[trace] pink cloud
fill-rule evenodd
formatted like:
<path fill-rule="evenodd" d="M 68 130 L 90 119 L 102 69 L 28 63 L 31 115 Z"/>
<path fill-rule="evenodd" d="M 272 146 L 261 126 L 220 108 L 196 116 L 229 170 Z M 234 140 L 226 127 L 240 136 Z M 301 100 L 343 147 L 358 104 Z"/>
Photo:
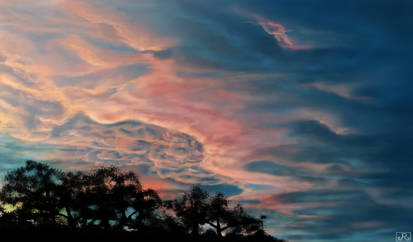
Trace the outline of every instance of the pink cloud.
<path fill-rule="evenodd" d="M 8 15 L 0 10 L 0 19 L 7 19 L 13 27 L 20 30 L 15 32 L 0 27 L 0 49 L 6 58 L 5 65 L 30 78 L 36 85 L 29 87 L 18 83 L 10 76 L 0 76 L 0 85 L 12 87 L 22 93 L 31 95 L 40 100 L 59 102 L 63 108 L 63 113 L 55 116 L 39 116 L 40 124 L 35 130 L 28 130 L 24 123 L 24 112 L 0 101 L 0 114 L 2 118 L 0 129 L 25 140 L 79 147 L 88 147 L 94 142 L 98 141 L 115 146 L 120 150 L 130 150 L 134 141 L 123 135 L 118 135 L 115 140 L 107 138 L 96 138 L 103 131 L 96 129 L 94 137 L 85 138 L 74 132 L 63 139 L 54 139 L 48 135 L 54 127 L 63 124 L 79 112 L 86 113 L 99 123 L 107 124 L 128 120 L 137 120 L 161 126 L 173 131 L 178 131 L 191 135 L 204 145 L 204 159 L 197 164 L 198 168 L 208 171 L 221 182 L 234 184 L 245 188 L 242 197 L 264 196 L 244 186 L 248 183 L 265 185 L 277 187 L 264 192 L 273 193 L 297 191 L 313 188 L 314 184 L 297 180 L 293 178 L 269 175 L 246 171 L 242 166 L 250 161 L 251 155 L 259 147 L 289 143 L 284 128 L 257 127 L 257 123 L 264 121 L 285 121 L 303 118 L 318 118 L 333 126 L 338 122 L 329 116 L 313 112 L 295 112 L 287 115 L 240 117 L 240 113 L 246 109 L 247 103 L 261 97 L 254 96 L 254 88 L 242 81 L 256 78 L 258 74 L 232 73 L 219 72 L 225 77 L 197 77 L 198 68 L 185 66 L 175 59 L 158 59 L 152 52 L 166 49 L 179 45 L 178 41 L 152 29 L 142 23 L 137 23 L 114 9 L 98 7 L 87 1 L 72 0 L 74 1 L 56 1 L 52 4 L 44 6 L 45 15 L 40 18 L 34 16 L 15 13 Z M 283 48 L 297 50 L 307 48 L 294 43 L 284 26 L 254 14 L 245 14 L 253 19 L 278 41 Z M 135 78 L 129 79 L 120 74 L 109 77 L 105 74 L 116 68 L 139 63 L 147 68 L 147 72 Z M 57 85 L 60 78 L 73 78 L 93 73 L 97 80 L 88 80 L 94 85 Z M 154 188 L 167 190 L 176 186 L 162 179 L 167 177 L 145 175 L 142 181 L 153 184 Z M 105 42 L 132 47 L 135 51 L 123 52 L 108 48 L 100 47 L 90 42 L 91 37 Z M 264 197 L 263 207 L 292 211 L 300 205 L 283 205 L 281 200 L 274 205 Z M 155 161 L 155 168 L 185 167 L 194 164 L 179 164 L 175 162 Z M 42 41 L 36 41 L 29 37 L 34 33 L 55 36 Z M 319 172 L 325 167 L 302 163 Z M 88 159 L 91 167 L 98 164 Z M 43 159 L 53 159 L 44 154 Z M 281 161 L 288 165 L 293 165 L 288 161 Z M 74 158 L 66 154 L 65 158 L 70 159 Z M 240 92 L 236 89 L 240 88 L 247 91 Z M 186 182 L 196 182 L 188 178 Z M 81 153 L 77 157 L 83 157 Z"/>
<path fill-rule="evenodd" d="M 254 19 L 266 32 L 274 37 L 282 48 L 294 50 L 300 50 L 311 49 L 311 46 L 301 45 L 296 44 L 294 40 L 287 34 L 288 30 L 280 23 L 275 22 L 265 18 L 257 14 L 252 13 L 242 10 L 237 9 L 236 11 L 245 16 Z"/>
<path fill-rule="evenodd" d="M 81 17 L 92 24 L 98 25 L 105 24 L 111 26 L 114 31 L 116 31 L 117 35 L 122 38 L 125 43 L 138 50 L 152 50 L 159 51 L 176 45 L 176 40 L 158 34 L 139 23 L 133 23 L 124 15 L 116 10 L 95 6 L 86 1 L 76 0 L 66 1 L 60 4 L 61 7 L 68 10 Z"/>

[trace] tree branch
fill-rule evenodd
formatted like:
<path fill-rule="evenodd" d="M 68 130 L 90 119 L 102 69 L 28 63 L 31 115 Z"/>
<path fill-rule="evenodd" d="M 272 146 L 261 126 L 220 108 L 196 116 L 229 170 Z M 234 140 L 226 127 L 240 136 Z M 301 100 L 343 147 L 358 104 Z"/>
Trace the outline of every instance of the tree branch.
<path fill-rule="evenodd" d="M 136 210 L 128 216 L 127 219 L 130 220 L 134 214 L 135 215 L 138 211 Z"/>
<path fill-rule="evenodd" d="M 207 222 L 208 224 L 215 228 L 217 228 L 217 225 L 214 224 L 210 222 Z"/>

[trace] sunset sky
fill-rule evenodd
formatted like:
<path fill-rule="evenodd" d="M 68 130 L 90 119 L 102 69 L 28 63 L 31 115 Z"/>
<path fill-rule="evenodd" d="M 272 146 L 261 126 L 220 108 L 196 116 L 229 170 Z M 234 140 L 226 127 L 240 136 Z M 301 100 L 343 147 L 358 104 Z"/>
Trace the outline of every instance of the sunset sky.
<path fill-rule="evenodd" d="M 138 173 L 143 184 L 159 191 L 164 198 L 171 198 L 195 184 L 200 184 L 210 192 L 225 192 L 234 202 L 241 202 L 254 215 L 267 214 L 266 230 L 275 236 L 293 241 L 393 241 L 395 231 L 412 231 L 413 211 L 413 81 L 413 33 L 413 0 L 349 0 L 267 0 L 0 0 L 0 175 L 23 164 L 28 159 L 46 162 L 61 169 L 82 170 L 113 164 Z"/>

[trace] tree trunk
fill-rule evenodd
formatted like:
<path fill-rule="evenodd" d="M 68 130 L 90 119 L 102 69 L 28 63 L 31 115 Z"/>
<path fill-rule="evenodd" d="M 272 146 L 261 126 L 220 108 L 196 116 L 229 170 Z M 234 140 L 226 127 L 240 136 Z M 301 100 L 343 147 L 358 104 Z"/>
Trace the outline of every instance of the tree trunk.
<path fill-rule="evenodd" d="M 224 237 L 222 235 L 222 231 L 219 218 L 217 218 L 217 224 L 216 228 L 217 234 L 219 237 Z"/>
<path fill-rule="evenodd" d="M 119 222 L 117 226 L 116 227 L 118 230 L 122 230 L 125 225 L 126 225 L 128 221 L 128 217 L 126 215 L 125 209 L 123 209 L 121 213 L 121 217 Z"/>
<path fill-rule="evenodd" d="M 71 229 L 75 230 L 76 228 L 76 223 L 72 215 L 69 207 L 64 208 L 66 209 L 67 216 L 69 227 L 70 225 Z"/>

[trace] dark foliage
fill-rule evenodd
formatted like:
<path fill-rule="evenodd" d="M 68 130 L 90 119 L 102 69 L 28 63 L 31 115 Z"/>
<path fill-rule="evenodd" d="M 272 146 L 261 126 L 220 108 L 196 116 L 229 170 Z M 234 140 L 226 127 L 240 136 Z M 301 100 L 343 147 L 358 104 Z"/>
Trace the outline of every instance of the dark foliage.
<path fill-rule="evenodd" d="M 15 238 L 30 235 L 32 240 L 37 237 L 43 239 L 47 238 L 72 241 L 82 239 L 124 241 L 139 239 L 139 241 L 265 241 L 272 242 L 281 241 L 265 233 L 262 219 L 252 217 L 246 213 L 241 205 L 230 206 L 230 201 L 221 193 L 211 196 L 199 186 L 195 186 L 176 200 L 162 202 L 155 190 L 143 188 L 136 174 L 132 172 L 123 172 L 115 167 L 104 167 L 86 173 L 82 172 L 65 172 L 34 161 L 27 161 L 25 166 L 14 170 L 7 174 L 0 192 L 0 231 L 2 235 L 9 235 Z"/>

